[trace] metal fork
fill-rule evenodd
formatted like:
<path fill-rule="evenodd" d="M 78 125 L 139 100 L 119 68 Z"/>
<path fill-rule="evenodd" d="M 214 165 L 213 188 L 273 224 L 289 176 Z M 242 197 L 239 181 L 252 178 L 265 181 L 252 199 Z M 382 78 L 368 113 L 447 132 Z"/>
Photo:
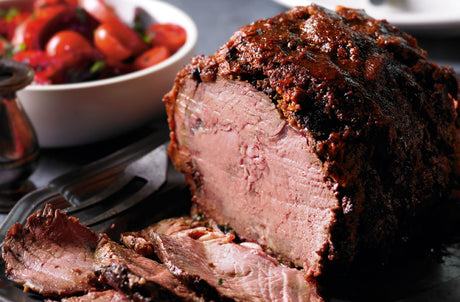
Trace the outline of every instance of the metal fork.
<path fill-rule="evenodd" d="M 79 218 L 83 224 L 93 228 L 97 232 L 105 229 L 112 218 L 141 202 L 154 193 L 166 182 L 168 164 L 167 143 L 159 144 L 159 134 L 153 134 L 102 159 L 56 178 L 43 188 L 29 193 L 17 202 L 0 226 L 0 241 L 2 245 L 8 231 L 13 224 L 17 222 L 24 224 L 29 216 L 49 203 L 56 208 L 62 209 L 70 215 Z"/>

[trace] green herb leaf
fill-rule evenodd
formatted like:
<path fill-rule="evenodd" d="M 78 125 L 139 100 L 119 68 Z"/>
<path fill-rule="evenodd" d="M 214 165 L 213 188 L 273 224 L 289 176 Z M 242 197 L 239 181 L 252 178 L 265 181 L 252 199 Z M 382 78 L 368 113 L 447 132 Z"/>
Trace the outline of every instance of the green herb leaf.
<path fill-rule="evenodd" d="M 143 12 L 139 10 L 140 11 L 136 11 L 136 14 L 134 18 L 133 24 L 133 28 L 141 38 L 143 41 L 149 44 L 151 42 L 151 38 L 146 35 L 146 30 L 148 26 L 147 22 L 143 16 Z"/>
<path fill-rule="evenodd" d="M 135 16 L 133 27 L 134 30 L 139 33 L 143 33 L 145 31 L 145 27 L 141 19 L 137 16 Z"/>
<path fill-rule="evenodd" d="M 100 72 L 105 69 L 106 65 L 106 62 L 102 60 L 98 60 L 94 62 L 90 68 L 90 72 L 93 74 Z"/>
<path fill-rule="evenodd" d="M 152 40 L 152 38 L 147 35 L 140 35 L 140 36 L 144 42 L 147 42 L 145 43 L 150 44 Z"/>
<path fill-rule="evenodd" d="M 19 9 L 12 7 L 14 8 L 10 8 L 7 12 L 5 17 L 6 21 L 10 21 L 16 16 L 20 14 L 20 13 Z"/>
<path fill-rule="evenodd" d="M 25 43 L 21 43 L 16 45 L 12 48 L 12 54 L 18 53 L 18 52 L 22 51 L 27 50 L 27 45 Z"/>
<path fill-rule="evenodd" d="M 218 285 L 222 285 L 224 281 L 224 279 L 220 278 L 219 277 L 218 284 Z"/>

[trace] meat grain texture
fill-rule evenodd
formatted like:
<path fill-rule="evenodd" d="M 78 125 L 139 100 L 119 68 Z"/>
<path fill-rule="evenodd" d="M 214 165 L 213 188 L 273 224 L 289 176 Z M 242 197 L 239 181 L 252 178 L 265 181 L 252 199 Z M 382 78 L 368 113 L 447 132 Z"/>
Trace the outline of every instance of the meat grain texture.
<path fill-rule="evenodd" d="M 192 291 L 186 287 L 177 279 L 173 275 L 166 266 L 151 259 L 144 257 L 132 250 L 124 247 L 111 240 L 107 235 L 101 235 L 95 254 L 95 273 L 103 283 L 107 284 L 116 289 L 126 293 L 136 301 L 167 301 L 171 302 L 175 301 L 204 302 L 204 300 L 199 297 Z"/>
<path fill-rule="evenodd" d="M 25 227 L 19 224 L 14 225 L 8 233 L 3 250 L 7 276 L 11 281 L 24 286 L 25 291 L 33 291 L 42 295 L 46 302 L 51 302 L 55 299 L 63 301 L 189 301 L 193 302 L 216 301 L 291 301 L 320 302 L 324 300 L 318 295 L 316 280 L 307 280 L 300 270 L 283 266 L 275 259 L 265 253 L 257 244 L 234 243 L 235 235 L 221 232 L 213 222 L 197 221 L 189 217 L 181 217 L 162 220 L 141 231 L 122 234 L 122 240 L 127 246 L 122 246 L 104 234 L 97 235 L 88 228 L 80 224 L 77 219 L 47 205 L 44 209 L 38 211 L 30 216 Z M 149 257 L 154 251 L 162 263 L 144 256 L 147 243 L 151 246 Z"/>
<path fill-rule="evenodd" d="M 283 266 L 275 259 L 263 252 L 259 245 L 252 243 L 234 243 L 235 235 L 224 233 L 211 222 L 199 221 L 194 220 L 189 217 L 180 217 L 160 221 L 139 232 L 124 233 L 121 240 L 129 247 L 141 252 L 147 251 L 145 243 L 150 243 L 157 256 L 170 270 L 179 279 L 199 293 L 203 294 L 207 301 L 276 301 L 321 302 L 324 300 L 319 296 L 316 280 L 307 280 L 300 270 Z"/>
<path fill-rule="evenodd" d="M 48 206 L 38 211 L 29 217 L 24 228 L 19 222 L 10 228 L 3 246 L 2 254 L 6 269 L 5 273 L 8 279 L 23 286 L 25 292 L 34 291 L 44 296 L 64 296 L 85 293 L 95 289 L 96 279 L 93 269 L 93 254 L 96 248 L 98 237 L 88 228 L 80 224 L 76 218 L 68 217 L 63 213 Z"/>
<path fill-rule="evenodd" d="M 241 28 L 213 55 L 196 57 L 178 74 L 173 89 L 164 97 L 171 131 L 170 155 L 176 168 L 185 173 L 198 213 L 232 229 L 244 240 L 256 242 L 284 262 L 304 269 L 307 275 L 318 276 L 325 269 L 355 262 L 368 257 L 381 261 L 390 255 L 393 248 L 417 234 L 421 222 L 431 220 L 432 210 L 449 195 L 459 176 L 455 174 L 456 112 L 454 105 L 458 84 L 453 70 L 427 61 L 427 53 L 419 48 L 415 39 L 383 21 L 372 19 L 362 11 L 338 7 L 334 12 L 315 5 L 298 7 L 267 20 L 260 20 Z"/>
<path fill-rule="evenodd" d="M 2 254 L 6 269 L 6 277 L 11 281 L 24 287 L 24 292 L 33 291 L 45 297 L 67 301 L 183 301 L 203 302 L 204 300 L 184 285 L 168 270 L 167 266 L 151 259 L 146 258 L 132 250 L 122 246 L 112 240 L 105 234 L 97 235 L 78 221 L 75 217 L 68 217 L 65 213 L 47 204 L 43 210 L 38 210 L 29 217 L 25 226 L 18 223 L 12 226 L 7 235 L 3 248 Z"/>

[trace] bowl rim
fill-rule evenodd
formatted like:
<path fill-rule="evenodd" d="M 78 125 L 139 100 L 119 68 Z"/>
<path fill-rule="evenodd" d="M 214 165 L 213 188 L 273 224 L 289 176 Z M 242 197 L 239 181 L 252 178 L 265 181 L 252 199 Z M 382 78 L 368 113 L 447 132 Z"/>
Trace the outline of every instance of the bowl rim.
<path fill-rule="evenodd" d="M 25 91 L 42 91 L 40 92 L 71 90 L 79 90 L 89 88 L 95 88 L 100 86 L 113 85 L 122 82 L 136 79 L 159 71 L 175 64 L 192 51 L 196 45 L 198 38 L 198 30 L 196 24 L 190 16 L 182 10 L 172 4 L 158 0 L 149 0 L 149 5 L 162 5 L 175 12 L 175 14 L 180 14 L 186 26 L 183 26 L 187 33 L 187 39 L 184 45 L 170 57 L 163 61 L 153 66 L 140 70 L 121 75 L 103 79 L 77 83 L 56 84 L 42 85 L 30 85 L 23 89 Z"/>

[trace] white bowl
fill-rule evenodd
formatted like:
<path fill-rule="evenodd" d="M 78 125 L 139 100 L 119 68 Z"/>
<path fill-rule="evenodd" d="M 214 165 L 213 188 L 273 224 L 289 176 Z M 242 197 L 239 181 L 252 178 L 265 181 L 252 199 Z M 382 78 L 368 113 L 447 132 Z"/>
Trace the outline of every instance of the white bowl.
<path fill-rule="evenodd" d="M 113 137 L 141 126 L 150 121 L 163 110 L 162 97 L 171 89 L 176 74 L 190 59 L 194 53 L 198 35 L 195 23 L 187 14 L 170 4 L 154 0 L 105 0 L 114 6 L 122 20 L 128 23 L 132 21 L 136 7 L 143 8 L 156 22 L 170 22 L 180 25 L 186 29 L 187 35 L 187 40 L 183 47 L 166 60 L 154 66 L 124 75 L 106 79 L 82 83 L 36 86 L 32 85 L 18 92 L 18 96 L 36 131 L 40 147 L 66 147 L 87 144 Z M 0 3 L 22 3 L 30 0 L 8 0 Z"/>

